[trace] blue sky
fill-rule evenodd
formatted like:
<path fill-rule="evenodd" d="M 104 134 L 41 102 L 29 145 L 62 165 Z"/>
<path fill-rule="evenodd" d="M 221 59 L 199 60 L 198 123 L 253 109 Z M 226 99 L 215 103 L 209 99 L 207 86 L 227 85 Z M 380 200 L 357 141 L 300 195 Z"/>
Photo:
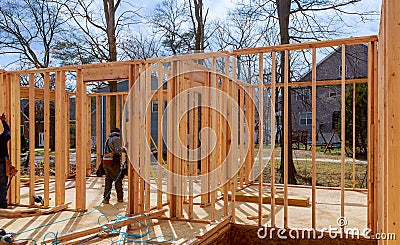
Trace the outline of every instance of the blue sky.
<path fill-rule="evenodd" d="M 379 17 L 375 16 L 372 20 L 367 20 L 363 23 L 356 22 L 357 16 L 345 16 L 345 22 L 350 26 L 345 28 L 346 33 L 343 37 L 374 35 L 378 34 L 379 28 Z M 220 18 L 226 15 L 227 11 L 234 6 L 233 1 L 231 0 L 204 0 L 206 6 L 209 7 L 209 20 Z M 379 0 L 362 0 L 361 2 L 356 4 L 352 6 L 347 7 L 345 10 L 350 12 L 356 10 L 361 12 L 376 11 L 380 11 L 381 1 Z M 150 12 L 153 7 L 162 0 L 136 0 L 134 4 L 139 7 L 141 7 L 143 13 Z M 0 59 L 0 68 L 3 68 L 11 62 L 17 57 L 10 55 L 3 55 Z"/>

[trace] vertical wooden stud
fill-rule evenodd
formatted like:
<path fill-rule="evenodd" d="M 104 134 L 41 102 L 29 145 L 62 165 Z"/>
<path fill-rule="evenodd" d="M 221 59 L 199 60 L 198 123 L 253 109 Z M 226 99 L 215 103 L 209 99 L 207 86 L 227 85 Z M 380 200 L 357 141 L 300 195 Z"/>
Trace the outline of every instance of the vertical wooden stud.
<path fill-rule="evenodd" d="M 101 127 L 100 129 L 101 123 L 101 96 L 96 96 L 96 170 L 100 164 L 101 160 L 102 149 L 101 138 Z"/>
<path fill-rule="evenodd" d="M 288 121 L 288 110 L 289 106 L 288 101 L 289 91 L 288 87 L 289 77 L 289 50 L 285 50 L 284 55 L 285 55 L 284 74 L 284 128 L 284 182 L 284 228 L 288 228 L 288 139 L 289 137 L 288 132 L 288 126 L 289 128 Z"/>
<path fill-rule="evenodd" d="M 163 176 L 162 178 L 163 162 L 163 138 L 162 131 L 163 123 L 162 119 L 163 111 L 163 72 L 162 73 L 163 67 L 163 63 L 159 62 L 161 63 L 158 63 L 158 88 L 157 92 L 158 96 L 157 98 L 158 102 L 158 118 L 158 136 L 157 149 L 158 171 L 157 194 L 157 208 L 160 209 L 162 208 L 162 184 Z"/>
<path fill-rule="evenodd" d="M 11 162 L 18 171 L 17 175 L 12 179 L 11 184 L 9 188 L 9 203 L 19 203 L 20 199 L 20 151 L 21 147 L 20 136 L 20 126 L 21 122 L 20 115 L 20 75 L 16 74 L 12 74 L 7 78 L 10 79 L 11 86 L 10 84 L 10 97 L 6 96 L 8 98 L 10 98 L 10 118 L 11 124 L 10 122 L 11 139 L 15 139 L 11 141 Z"/>
<path fill-rule="evenodd" d="M 86 159 L 86 176 L 90 176 L 91 174 L 91 111 L 92 97 L 89 97 L 85 92 L 85 98 L 86 104 L 85 111 L 86 121 L 85 132 L 86 140 L 85 144 L 86 148 L 86 155 L 85 153 Z"/>
<path fill-rule="evenodd" d="M 83 136 L 84 127 L 83 112 L 84 105 L 83 100 L 84 100 L 83 95 L 86 94 L 83 80 L 82 71 L 81 69 L 78 69 L 76 75 L 76 87 L 77 85 L 76 94 L 76 208 L 79 209 L 84 210 L 86 206 L 86 166 L 84 163 L 84 156 L 85 152 L 83 148 L 84 141 L 82 140 Z"/>
<path fill-rule="evenodd" d="M 352 186 L 354 190 L 355 188 L 355 176 L 356 172 L 355 171 L 356 145 L 356 128 L 355 124 L 356 120 L 356 83 L 353 83 L 353 92 L 352 109 L 353 107 L 352 114 L 352 128 L 353 136 L 352 138 L 353 142 L 352 147 Z"/>
<path fill-rule="evenodd" d="M 44 75 L 44 161 L 43 159 L 44 165 L 44 205 L 45 207 L 49 206 L 49 191 L 50 169 L 50 75 L 47 71 Z"/>
<path fill-rule="evenodd" d="M 70 167 L 71 169 L 70 158 L 70 144 L 71 146 L 70 138 L 71 120 L 71 109 L 70 98 L 69 94 L 65 93 L 65 121 L 66 125 L 65 136 L 65 153 L 64 151 L 65 157 L 64 155 L 65 163 L 65 174 L 66 178 L 70 178 L 70 172 L 71 174 Z M 65 76 L 63 76 L 64 78 L 65 80 Z"/>
<path fill-rule="evenodd" d="M 371 229 L 376 233 L 376 225 L 374 221 L 374 193 L 375 189 L 374 184 L 374 174 L 375 170 L 374 165 L 375 159 L 377 159 L 377 155 L 375 151 L 376 147 L 374 143 L 376 138 L 377 134 L 375 134 L 375 109 L 374 107 L 376 102 L 375 101 L 377 96 L 374 96 L 377 89 L 375 85 L 374 79 L 375 75 L 374 68 L 374 61 L 376 57 L 374 48 L 375 44 L 371 42 L 368 45 L 368 130 L 367 134 L 368 136 L 368 155 L 367 157 L 368 169 L 368 216 L 367 227 Z"/>
<path fill-rule="evenodd" d="M 212 66 L 211 81 L 210 92 L 211 114 L 211 128 L 216 131 L 217 123 L 217 116 L 218 116 L 215 110 L 217 106 L 216 94 L 217 84 L 216 63 L 216 59 L 214 56 L 212 59 Z M 216 181 L 215 170 L 217 158 L 217 154 L 216 149 L 217 148 L 211 149 L 211 143 L 210 146 L 210 151 L 211 155 L 210 164 L 210 177 L 211 199 L 211 211 L 210 218 L 211 220 L 215 220 L 215 201 Z M 210 137 L 211 140 L 211 134 L 209 137 Z M 213 140 L 216 142 L 216 139 Z"/>
<path fill-rule="evenodd" d="M 35 202 L 33 197 L 35 194 L 35 139 L 35 78 L 33 73 L 29 74 L 29 170 L 29 204 L 34 206 Z"/>
<path fill-rule="evenodd" d="M 263 223 L 262 221 L 263 213 L 263 171 L 264 167 L 263 162 L 263 147 L 264 141 L 263 143 L 264 137 L 263 139 L 264 119 L 264 93 L 263 72 L 264 68 L 263 63 L 264 59 L 263 57 L 263 53 L 260 53 L 258 58 L 259 64 L 258 63 L 259 69 L 259 89 L 258 87 L 259 93 L 259 150 L 258 154 L 259 174 L 259 187 L 258 185 L 259 190 L 258 197 L 259 195 L 258 210 L 258 224 L 260 227 Z"/>
<path fill-rule="evenodd" d="M 231 191 L 232 195 L 232 222 L 236 222 L 236 195 L 238 179 L 238 172 L 237 174 L 238 166 L 238 114 L 239 108 L 238 97 L 237 90 L 238 92 L 238 87 L 236 83 L 232 83 L 232 88 L 231 97 L 233 98 L 232 109 L 232 119 L 231 123 L 232 127 L 231 132 L 231 140 L 232 162 L 232 166 L 230 171 L 230 176 L 233 176 Z"/>
<path fill-rule="evenodd" d="M 276 93 L 276 51 L 272 52 L 272 56 L 271 87 L 271 226 L 274 227 L 276 226 L 276 216 L 275 207 L 276 209 L 275 200 L 275 192 L 276 194 L 275 185 L 275 140 L 276 132 L 275 134 L 276 127 L 275 129 L 276 113 L 275 105 Z"/>
<path fill-rule="evenodd" d="M 63 142 L 64 142 L 62 133 L 63 129 L 63 120 L 62 116 L 64 100 L 63 99 L 63 90 L 65 91 L 64 87 L 63 87 L 61 71 L 56 71 L 56 80 L 55 101 L 56 105 L 55 112 L 55 141 L 57 142 L 55 145 L 55 155 L 56 153 L 55 162 L 55 178 L 56 182 L 55 203 L 57 205 L 63 204 L 65 201 L 65 186 L 64 165 L 62 153 L 63 149 Z"/>
<path fill-rule="evenodd" d="M 316 49 L 315 46 L 312 50 L 312 228 L 316 228 L 316 126 L 317 120 L 316 122 L 317 114 L 317 94 L 316 96 L 317 90 L 316 81 L 317 77 L 316 62 Z"/>
<path fill-rule="evenodd" d="M 345 217 L 344 209 L 345 195 L 345 143 L 346 145 L 345 136 L 345 129 L 346 131 L 345 122 L 345 105 L 346 87 L 346 83 L 345 85 L 346 79 L 346 47 L 343 43 L 342 48 L 342 53 L 341 51 L 342 60 L 341 82 L 341 138 L 341 217 Z"/>
<path fill-rule="evenodd" d="M 151 64 L 147 63 L 145 69 L 146 74 L 145 85 L 145 98 L 146 103 L 143 103 L 143 106 L 145 118 L 144 133 L 145 131 L 145 142 L 144 140 L 145 148 L 145 159 L 144 163 L 145 169 L 145 212 L 150 212 L 150 168 L 152 168 L 151 163 L 151 143 L 150 145 L 151 139 L 151 104 L 147 104 L 147 102 L 151 101 L 151 88 L 152 78 L 150 70 Z"/>

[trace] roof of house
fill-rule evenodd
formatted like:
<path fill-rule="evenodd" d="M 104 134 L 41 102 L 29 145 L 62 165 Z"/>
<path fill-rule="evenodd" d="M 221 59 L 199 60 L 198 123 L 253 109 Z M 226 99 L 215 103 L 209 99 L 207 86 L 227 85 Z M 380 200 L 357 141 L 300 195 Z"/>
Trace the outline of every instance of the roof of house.
<path fill-rule="evenodd" d="M 321 66 L 330 59 L 336 54 L 341 53 L 342 47 L 340 46 L 336 48 L 333 48 L 333 51 L 332 51 L 326 56 L 316 64 L 316 67 L 320 67 Z M 305 81 L 307 77 L 311 76 L 312 70 L 312 68 L 311 68 L 304 74 L 303 74 L 299 80 L 300 81 Z M 364 47 L 367 52 L 368 47 L 364 44 L 356 44 L 358 45 L 345 46 L 348 47 L 357 47 L 361 46 Z M 346 48 L 346 54 L 347 52 L 348 48 L 347 50 Z"/>

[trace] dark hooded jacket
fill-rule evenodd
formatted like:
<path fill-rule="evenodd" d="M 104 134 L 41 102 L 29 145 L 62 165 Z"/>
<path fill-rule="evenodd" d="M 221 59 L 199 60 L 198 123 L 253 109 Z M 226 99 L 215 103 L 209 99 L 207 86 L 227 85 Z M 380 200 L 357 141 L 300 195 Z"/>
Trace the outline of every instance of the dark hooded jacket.
<path fill-rule="evenodd" d="M 105 149 L 105 153 L 121 153 L 121 145 L 120 134 L 117 132 L 111 132 L 108 136 L 107 142 L 108 141 Z"/>
<path fill-rule="evenodd" d="M 10 128 L 6 121 L 2 120 L 2 122 L 4 130 L 2 134 L 0 134 L 0 159 L 4 159 L 9 157 L 8 152 L 7 146 L 7 142 L 11 139 L 10 130 Z"/>

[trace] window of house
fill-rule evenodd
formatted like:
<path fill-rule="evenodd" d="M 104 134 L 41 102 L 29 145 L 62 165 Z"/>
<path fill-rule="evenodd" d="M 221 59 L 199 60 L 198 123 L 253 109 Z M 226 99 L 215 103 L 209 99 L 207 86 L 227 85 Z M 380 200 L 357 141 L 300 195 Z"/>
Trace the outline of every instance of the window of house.
<path fill-rule="evenodd" d="M 158 112 L 158 102 L 152 102 L 152 112 Z"/>
<path fill-rule="evenodd" d="M 338 125 L 340 116 L 341 116 L 341 112 L 339 111 L 334 111 L 332 114 L 332 130 L 336 130 Z"/>
<path fill-rule="evenodd" d="M 310 89 L 301 89 L 296 91 L 296 101 L 306 101 L 311 100 L 311 93 Z"/>
<path fill-rule="evenodd" d="M 337 97 L 338 95 L 339 94 L 335 91 L 329 91 L 329 97 Z"/>
<path fill-rule="evenodd" d="M 301 112 L 300 115 L 300 125 L 311 125 L 312 123 L 312 113 L 310 112 Z"/>
<path fill-rule="evenodd" d="M 38 142 L 39 147 L 44 147 L 44 133 L 43 132 L 39 132 L 38 138 L 39 144 Z"/>
<path fill-rule="evenodd" d="M 339 77 L 342 77 L 342 65 L 340 65 L 339 68 Z M 346 69 L 345 72 L 346 76 L 348 73 L 347 67 L 348 68 L 346 64 L 345 69 Z"/>

